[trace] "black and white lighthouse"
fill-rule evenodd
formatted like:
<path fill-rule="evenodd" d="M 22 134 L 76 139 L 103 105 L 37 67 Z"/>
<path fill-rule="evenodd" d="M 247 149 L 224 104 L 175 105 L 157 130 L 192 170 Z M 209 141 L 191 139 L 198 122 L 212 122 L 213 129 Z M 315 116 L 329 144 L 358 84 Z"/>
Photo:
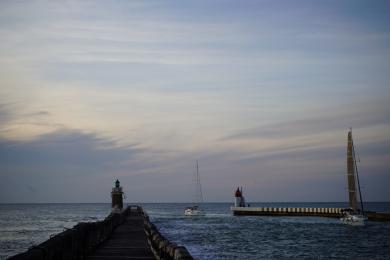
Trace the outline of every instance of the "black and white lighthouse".
<path fill-rule="evenodd" d="M 112 212 L 115 213 L 119 213 L 122 211 L 123 207 L 123 192 L 122 188 L 118 179 L 115 181 L 115 185 L 112 189 L 111 195 L 112 199 Z"/>

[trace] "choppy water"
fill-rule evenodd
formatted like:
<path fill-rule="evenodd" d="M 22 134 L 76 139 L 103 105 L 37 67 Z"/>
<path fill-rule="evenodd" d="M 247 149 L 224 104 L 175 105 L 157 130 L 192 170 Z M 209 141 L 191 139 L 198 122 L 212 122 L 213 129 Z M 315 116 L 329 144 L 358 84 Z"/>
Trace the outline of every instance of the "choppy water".
<path fill-rule="evenodd" d="M 30 247 L 38 244 L 46 240 L 52 235 L 61 232 L 66 228 L 71 228 L 79 222 L 85 222 L 101 220 L 105 218 L 110 212 L 110 204 L 0 204 L 0 258 L 1 260 L 26 250 Z"/>
<path fill-rule="evenodd" d="M 229 203 L 205 203 L 204 208 L 206 215 L 202 217 L 187 217 L 182 214 L 186 204 L 143 204 L 144 209 L 148 212 L 152 220 L 168 239 L 186 247 L 196 259 L 330 259 L 390 259 L 390 222 L 370 222 L 364 227 L 354 227 L 343 225 L 336 219 L 313 217 L 274 217 L 246 216 L 236 217 L 231 215 Z M 45 240 L 53 234 L 60 232 L 65 228 L 69 228 L 81 221 L 94 221 L 103 219 L 110 211 L 110 204 L 0 204 L 0 260 L 25 250 L 29 247 Z M 252 206 L 311 207 L 345 207 L 343 203 L 259 203 Z M 367 203 L 367 209 L 385 212 L 390 212 L 390 203 Z"/>

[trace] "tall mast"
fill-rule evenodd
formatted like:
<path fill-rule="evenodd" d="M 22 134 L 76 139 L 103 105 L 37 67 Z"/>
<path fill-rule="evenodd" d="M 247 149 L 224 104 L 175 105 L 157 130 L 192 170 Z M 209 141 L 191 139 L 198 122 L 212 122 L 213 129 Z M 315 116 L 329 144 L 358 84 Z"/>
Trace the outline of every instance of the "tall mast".
<path fill-rule="evenodd" d="M 363 202 L 361 192 L 359 177 L 357 165 L 356 163 L 355 150 L 354 145 L 352 140 L 352 145 L 354 161 L 355 166 L 356 176 L 358 186 L 359 194 L 359 198 L 361 206 L 361 210 L 364 215 L 364 213 Z"/>
<path fill-rule="evenodd" d="M 203 201 L 202 191 L 201 186 L 199 174 L 198 159 L 196 162 L 196 191 L 197 203 L 202 203 Z"/>
<path fill-rule="evenodd" d="M 348 133 L 348 137 L 347 156 L 347 174 L 348 184 L 349 202 L 349 206 L 355 213 L 357 210 L 356 186 L 355 173 L 356 165 L 354 156 L 354 152 L 352 136 L 352 128 Z"/>

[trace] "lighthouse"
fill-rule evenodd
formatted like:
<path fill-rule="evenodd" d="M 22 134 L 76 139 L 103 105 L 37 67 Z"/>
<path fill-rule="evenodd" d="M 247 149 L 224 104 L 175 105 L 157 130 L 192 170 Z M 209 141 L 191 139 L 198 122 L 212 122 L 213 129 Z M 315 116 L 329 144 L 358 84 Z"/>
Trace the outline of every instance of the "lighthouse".
<path fill-rule="evenodd" d="M 122 188 L 118 179 L 115 181 L 115 185 L 112 189 L 111 195 L 112 199 L 112 212 L 115 213 L 119 213 L 122 211 L 123 207 L 123 192 Z"/>
<path fill-rule="evenodd" d="M 242 189 L 241 187 L 241 191 L 239 187 L 237 187 L 237 189 L 235 193 L 235 207 L 245 207 L 245 199 L 243 195 Z"/>

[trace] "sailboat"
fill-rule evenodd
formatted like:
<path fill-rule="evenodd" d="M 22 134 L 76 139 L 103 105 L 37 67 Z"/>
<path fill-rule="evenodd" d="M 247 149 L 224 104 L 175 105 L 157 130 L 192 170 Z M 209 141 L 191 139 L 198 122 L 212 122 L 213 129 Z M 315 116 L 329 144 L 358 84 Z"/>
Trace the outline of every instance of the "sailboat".
<path fill-rule="evenodd" d="M 348 133 L 347 158 L 347 176 L 348 182 L 349 204 L 349 208 L 342 211 L 343 217 L 340 219 L 342 223 L 357 226 L 363 226 L 367 218 L 364 214 L 363 204 L 361 192 L 359 179 L 358 170 L 356 162 L 355 152 L 352 135 L 352 128 Z M 360 205 L 360 209 L 357 199 L 357 189 L 359 193 Z"/>
<path fill-rule="evenodd" d="M 184 213 L 187 216 L 198 216 L 205 215 L 200 207 L 200 204 L 203 203 L 203 198 L 200 180 L 199 174 L 199 170 L 198 161 L 196 161 L 196 178 L 195 183 L 196 181 L 195 198 L 195 202 L 193 205 L 193 206 L 185 208 Z"/>

